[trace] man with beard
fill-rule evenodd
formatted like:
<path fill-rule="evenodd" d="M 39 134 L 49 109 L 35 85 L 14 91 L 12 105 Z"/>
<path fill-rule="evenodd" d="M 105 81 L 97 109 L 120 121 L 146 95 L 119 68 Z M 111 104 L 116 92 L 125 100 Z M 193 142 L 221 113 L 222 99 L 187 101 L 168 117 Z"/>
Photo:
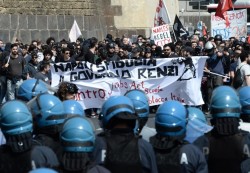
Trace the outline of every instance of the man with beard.
<path fill-rule="evenodd" d="M 16 92 L 23 81 L 23 78 L 26 78 L 25 69 L 24 71 L 25 65 L 26 63 L 24 58 L 20 55 L 18 53 L 18 45 L 16 44 L 12 44 L 11 47 L 11 52 L 9 56 L 5 57 L 4 65 L 3 67 L 6 72 L 7 80 L 7 101 L 16 99 L 15 98 Z"/>
<path fill-rule="evenodd" d="M 240 55 L 241 62 L 237 68 L 238 69 L 240 69 L 241 75 L 243 78 L 243 82 L 242 86 L 250 86 L 250 64 L 249 66 L 250 62 L 250 52 L 248 51 L 243 51 Z"/>

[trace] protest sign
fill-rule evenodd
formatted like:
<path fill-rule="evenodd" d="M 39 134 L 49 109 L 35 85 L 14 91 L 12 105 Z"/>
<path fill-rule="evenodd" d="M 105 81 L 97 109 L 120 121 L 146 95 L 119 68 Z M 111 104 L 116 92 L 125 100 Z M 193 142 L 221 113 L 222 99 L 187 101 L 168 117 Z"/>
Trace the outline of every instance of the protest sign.
<path fill-rule="evenodd" d="M 231 37 L 241 38 L 242 37 L 246 37 L 247 35 L 247 13 L 246 9 L 241 9 L 243 10 L 226 11 L 224 14 L 225 16 L 225 20 L 219 17 L 215 16 L 215 13 L 211 13 L 211 36 L 213 36 L 213 37 L 218 34 L 222 35 L 223 40 L 227 40 Z"/>
<path fill-rule="evenodd" d="M 163 47 L 164 45 L 169 43 L 172 42 L 171 36 L 170 34 L 169 25 L 165 24 L 166 25 L 163 25 L 152 28 L 152 32 L 151 36 L 154 41 L 156 45 Z"/>
<path fill-rule="evenodd" d="M 103 62 L 99 65 L 96 65 L 83 61 L 77 64 L 65 63 L 56 63 L 51 66 L 52 76 L 52 87 L 58 86 L 62 79 L 74 83 L 78 86 L 79 90 L 77 95 L 77 99 L 84 108 L 100 108 L 105 100 L 111 96 L 120 95 L 124 95 L 128 90 L 137 89 L 143 90 L 148 96 L 150 105 L 158 105 L 168 100 L 177 100 L 188 105 L 199 105 L 204 104 L 200 90 L 202 75 L 203 77 L 203 69 L 207 57 L 202 56 L 200 57 L 192 57 L 192 61 L 186 61 L 182 58 L 150 59 L 136 60 L 132 59 L 115 62 Z"/>

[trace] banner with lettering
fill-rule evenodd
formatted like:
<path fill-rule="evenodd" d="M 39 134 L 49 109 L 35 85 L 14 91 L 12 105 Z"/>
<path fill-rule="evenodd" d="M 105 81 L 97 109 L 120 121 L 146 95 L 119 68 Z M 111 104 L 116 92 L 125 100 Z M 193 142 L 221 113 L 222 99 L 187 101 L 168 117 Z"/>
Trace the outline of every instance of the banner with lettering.
<path fill-rule="evenodd" d="M 155 44 L 162 47 L 166 44 L 171 43 L 172 41 L 170 33 L 169 26 L 170 25 L 167 24 L 163 25 L 152 28 L 152 32 L 151 36 L 154 41 Z"/>
<path fill-rule="evenodd" d="M 215 16 L 215 12 L 211 13 L 211 36 L 213 36 L 213 37 L 218 34 L 222 35 L 223 40 L 227 40 L 231 37 L 238 37 L 236 38 L 246 37 L 247 35 L 247 10 L 245 9 L 241 9 L 243 10 L 226 11 L 224 14 L 225 18 L 225 20 L 219 17 Z"/>
<path fill-rule="evenodd" d="M 74 83 L 78 86 L 79 90 L 77 96 L 77 100 L 82 104 L 84 108 L 100 108 L 105 100 L 111 96 L 120 95 L 124 95 L 128 90 L 137 89 L 143 90 L 148 96 L 150 105 L 158 105 L 168 100 L 177 100 L 187 105 L 200 105 L 204 103 L 202 97 L 200 89 L 204 66 L 207 56 L 202 56 L 200 57 L 194 57 L 186 59 L 180 57 L 176 58 L 154 59 L 132 60 L 134 59 L 127 60 L 123 60 L 116 62 L 103 62 L 99 65 L 96 65 L 83 61 L 77 64 L 65 63 L 56 63 L 51 66 L 52 74 L 52 87 L 58 86 L 61 81 L 66 81 Z"/>

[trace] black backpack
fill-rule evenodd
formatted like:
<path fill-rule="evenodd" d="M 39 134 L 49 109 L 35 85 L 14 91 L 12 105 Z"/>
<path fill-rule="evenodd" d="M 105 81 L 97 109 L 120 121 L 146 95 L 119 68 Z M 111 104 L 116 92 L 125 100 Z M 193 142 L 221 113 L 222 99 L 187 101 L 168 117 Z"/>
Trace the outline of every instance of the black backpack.
<path fill-rule="evenodd" d="M 235 75 L 233 81 L 233 87 L 236 89 L 242 86 L 243 82 L 244 81 L 240 70 L 244 65 L 241 66 L 241 67 L 236 70 Z"/>

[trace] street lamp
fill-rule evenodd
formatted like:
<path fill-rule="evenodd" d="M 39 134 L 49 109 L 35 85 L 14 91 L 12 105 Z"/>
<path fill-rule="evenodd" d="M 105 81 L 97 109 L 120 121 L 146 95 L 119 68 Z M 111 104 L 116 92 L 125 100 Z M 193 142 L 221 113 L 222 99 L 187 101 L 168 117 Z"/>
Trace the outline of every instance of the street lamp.
<path fill-rule="evenodd" d="M 181 17 L 183 25 L 184 25 L 184 17 L 183 12 L 184 14 L 185 9 L 182 8 L 180 12 L 181 12 Z"/>

